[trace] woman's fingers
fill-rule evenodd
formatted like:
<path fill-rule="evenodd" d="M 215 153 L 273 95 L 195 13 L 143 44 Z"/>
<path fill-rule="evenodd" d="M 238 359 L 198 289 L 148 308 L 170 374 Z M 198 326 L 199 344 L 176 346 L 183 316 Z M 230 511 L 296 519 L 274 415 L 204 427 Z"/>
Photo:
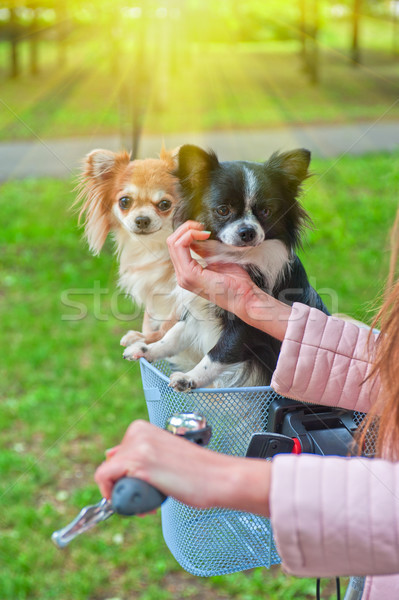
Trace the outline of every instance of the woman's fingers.
<path fill-rule="evenodd" d="M 188 251 L 191 245 L 198 241 L 205 240 L 209 239 L 210 232 L 202 230 L 196 229 L 185 229 L 181 231 L 178 230 L 168 238 L 167 242 L 172 259 L 173 261 L 173 256 L 175 255 L 183 249 Z M 174 234 L 178 233 L 178 235 Z"/>
<path fill-rule="evenodd" d="M 201 224 L 194 221 L 187 221 L 177 229 L 174 233 L 169 236 L 167 241 L 169 249 L 173 249 L 175 247 L 185 246 L 186 247 L 192 243 L 196 240 L 200 240 L 207 239 L 211 233 L 204 231 L 203 227 Z"/>
<path fill-rule="evenodd" d="M 143 420 L 136 420 L 129 425 L 120 444 L 110 449 L 106 453 L 106 459 L 97 469 L 95 475 L 95 480 L 103 496 L 110 499 L 114 484 L 121 478 L 125 476 L 137 477 L 146 481 L 148 480 L 149 472 L 153 466 L 153 458 L 154 446 L 156 443 L 163 444 L 166 448 L 170 442 L 170 434 Z"/>
<path fill-rule="evenodd" d="M 105 452 L 106 460 L 108 460 L 113 457 L 120 448 L 120 444 L 106 450 Z"/>
<path fill-rule="evenodd" d="M 175 270 L 177 280 L 179 285 L 192 291 L 196 291 L 200 283 L 202 268 L 197 261 L 192 258 L 190 251 L 191 246 L 194 242 L 208 239 L 210 234 L 202 229 L 202 225 L 195 222 L 189 221 L 180 226 L 168 239 L 168 245 L 170 254 Z"/>
<path fill-rule="evenodd" d="M 186 247 L 196 239 L 201 240 L 202 239 L 207 239 L 208 235 L 203 231 L 203 227 L 200 223 L 193 221 L 188 221 L 177 228 L 175 232 L 170 235 L 167 241 L 169 251 L 173 254 L 174 249 L 181 246 Z M 196 238 L 195 235 L 199 236 Z"/>
<path fill-rule="evenodd" d="M 119 461 L 111 460 L 103 462 L 96 470 L 94 479 L 99 487 L 102 496 L 110 500 L 114 484 L 122 477 L 124 477 L 127 473 L 127 465 L 125 465 Z"/>
<path fill-rule="evenodd" d="M 173 242 L 180 237 L 181 234 L 189 230 L 189 229 L 202 230 L 204 229 L 202 224 L 196 221 L 189 220 L 184 223 L 180 226 L 169 236 L 169 240 Z"/>
<path fill-rule="evenodd" d="M 169 252 L 174 266 L 177 282 L 181 287 L 195 293 L 229 311 L 237 309 L 239 301 L 252 290 L 253 284 L 248 274 L 243 267 L 234 262 L 234 253 L 229 254 L 224 245 L 214 240 L 207 242 L 211 232 L 204 231 L 201 224 L 193 221 L 188 221 L 179 227 L 168 239 Z M 191 255 L 191 249 L 203 256 L 208 264 L 204 269 Z"/>

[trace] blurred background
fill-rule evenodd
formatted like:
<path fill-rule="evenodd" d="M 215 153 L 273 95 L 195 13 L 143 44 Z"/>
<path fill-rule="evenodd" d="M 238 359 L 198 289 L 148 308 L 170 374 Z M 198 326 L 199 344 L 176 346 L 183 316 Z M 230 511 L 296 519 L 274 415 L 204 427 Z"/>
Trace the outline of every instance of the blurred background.
<path fill-rule="evenodd" d="M 132 418 L 147 417 L 138 366 L 122 361 L 119 339 L 129 329 L 140 328 L 141 311 L 116 290 L 117 266 L 110 242 L 99 257 L 91 257 L 83 240 L 72 207 L 77 171 L 85 153 L 96 147 L 129 149 L 134 157 L 157 156 L 163 140 L 168 147 L 190 142 L 214 148 L 222 159 L 265 160 L 273 151 L 305 146 L 313 152 L 312 177 L 307 181 L 302 201 L 314 221 L 300 254 L 311 280 L 329 307 L 370 323 L 380 300 L 388 267 L 390 234 L 399 199 L 399 2 L 394 0 L 268 0 L 145 0 L 0 2 L 0 309 L 2 328 L 0 343 L 0 415 L 2 447 L 0 457 L 0 599 L 119 600 L 291 599 L 308 600 L 314 597 L 315 581 L 284 576 L 279 566 L 202 580 L 182 571 L 163 543 L 159 513 L 139 520 L 114 517 L 61 552 L 50 541 L 51 532 L 67 524 L 83 505 L 99 500 L 92 476 L 106 449 L 117 444 Z M 80 307 L 80 317 L 65 299 L 71 291 Z M 333 585 L 323 580 L 324 598 L 332 598 Z"/>
<path fill-rule="evenodd" d="M 19 139 L 39 137 L 89 136 L 120 133 L 124 145 L 136 147 L 139 133 L 162 135 L 170 133 L 251 128 L 312 123 L 345 123 L 363 119 L 398 117 L 399 2 L 380 0 L 289 0 L 285 1 L 237 0 L 145 0 L 128 2 L 123 0 L 69 1 L 42 0 L 28 2 L 0 2 L 0 72 L 3 106 L 0 123 L 0 139 Z"/>

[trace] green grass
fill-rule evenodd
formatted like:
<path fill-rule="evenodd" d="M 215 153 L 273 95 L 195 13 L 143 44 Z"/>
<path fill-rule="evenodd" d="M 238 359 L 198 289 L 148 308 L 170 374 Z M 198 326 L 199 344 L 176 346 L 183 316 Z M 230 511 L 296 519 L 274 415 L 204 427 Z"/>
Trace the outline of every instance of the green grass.
<path fill-rule="evenodd" d="M 71 182 L 52 180 L 27 180 L 7 183 L 1 188 L 0 203 L 3 225 L 0 246 L 2 285 L 0 305 L 2 319 L 0 417 L 2 429 L 0 520 L 0 599 L 5 600 L 104 600 L 108 598 L 151 600 L 199 599 L 203 598 L 253 600 L 260 598 L 307 600 L 314 597 L 314 581 L 286 577 L 279 569 L 259 570 L 203 580 L 183 573 L 166 548 L 162 539 L 159 514 L 140 519 L 113 518 L 74 542 L 62 553 L 50 541 L 51 532 L 69 522 L 83 505 L 99 500 L 93 477 L 94 469 L 103 460 L 104 450 L 118 442 L 132 418 L 147 417 L 137 365 L 123 362 L 118 341 L 125 329 L 139 325 L 138 314 L 127 299 L 115 295 L 116 267 L 110 244 L 100 258 L 91 258 L 77 230 L 76 217 L 67 210 L 73 200 Z M 316 161 L 313 168 L 317 174 L 308 182 L 304 203 L 316 223 L 301 255 L 316 288 L 333 290 L 324 295 L 338 300 L 337 309 L 361 318 L 370 318 L 370 306 L 382 287 L 388 259 L 387 235 L 397 208 L 399 159 L 399 153 L 342 158 L 335 166 L 333 161 Z M 81 290 L 74 298 L 85 306 L 88 314 L 82 320 L 66 320 L 77 311 L 63 304 L 65 290 Z M 95 305 L 94 294 L 95 284 L 107 291 Z M 112 316 L 111 305 L 116 302 L 124 321 Z"/>
<path fill-rule="evenodd" d="M 68 48 L 66 66 L 59 68 L 57 61 L 57 49 L 52 42 L 43 41 L 40 48 L 40 74 L 35 77 L 29 75 L 27 42 L 21 44 L 23 74 L 16 80 L 7 79 L 6 72 L 1 73 L 0 140 L 30 138 L 35 135 L 47 138 L 121 133 L 130 140 L 133 107 L 140 107 L 144 132 L 162 135 L 172 132 L 279 126 L 286 123 L 345 122 L 366 119 L 397 119 L 399 115 L 399 72 L 397 68 L 397 56 L 392 49 L 392 24 L 385 20 L 363 18 L 361 24 L 362 65 L 354 67 L 350 59 L 350 26 L 347 20 L 333 20 L 329 14 L 323 16 L 319 39 L 320 71 L 320 85 L 313 85 L 304 71 L 292 15 L 280 17 L 283 27 L 287 27 L 292 39 L 239 43 L 194 43 L 187 40 L 183 25 L 174 25 L 184 29 L 162 29 L 160 20 L 152 21 L 148 29 L 147 44 L 135 43 L 139 32 L 133 28 L 117 39 L 97 33 L 98 38 L 93 40 L 93 33 L 74 37 Z M 0 47 L 0 57 L 3 65 L 7 64 L 8 48 L 4 42 Z M 136 60 L 137 49 L 141 47 L 147 51 Z"/>

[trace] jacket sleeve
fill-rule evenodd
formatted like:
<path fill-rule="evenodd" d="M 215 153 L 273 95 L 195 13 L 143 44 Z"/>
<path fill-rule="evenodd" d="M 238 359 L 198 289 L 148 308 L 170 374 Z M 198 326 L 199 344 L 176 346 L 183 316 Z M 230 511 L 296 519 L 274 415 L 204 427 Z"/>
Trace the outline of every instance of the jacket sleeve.
<path fill-rule="evenodd" d="M 277 547 L 285 570 L 297 576 L 330 576 L 391 574 L 399 572 L 399 465 L 382 459 L 327 457 L 304 455 L 279 455 L 273 459 L 270 502 L 271 521 Z"/>
<path fill-rule="evenodd" d="M 278 394 L 306 402 L 329 405 L 364 412 L 368 411 L 380 392 L 380 386 L 377 380 L 367 380 L 372 366 L 368 359 L 374 352 L 377 335 L 373 333 L 369 339 L 369 328 L 359 326 L 349 321 L 326 315 L 318 310 L 296 302 L 292 308 L 291 315 L 271 385 Z"/>
<path fill-rule="evenodd" d="M 305 455 L 281 455 L 273 458 L 270 502 L 271 520 L 277 546 L 285 568 L 290 573 L 301 576 L 375 575 L 399 573 L 399 464 L 380 459 L 329 457 Z M 375 336 L 369 337 L 369 329 L 341 319 L 329 317 L 317 310 L 300 304 L 294 304 L 272 384 L 273 388 L 279 393 L 305 402 L 318 403 L 366 412 L 381 393 L 379 382 L 367 380 L 371 367 L 370 358 L 375 348 Z"/>

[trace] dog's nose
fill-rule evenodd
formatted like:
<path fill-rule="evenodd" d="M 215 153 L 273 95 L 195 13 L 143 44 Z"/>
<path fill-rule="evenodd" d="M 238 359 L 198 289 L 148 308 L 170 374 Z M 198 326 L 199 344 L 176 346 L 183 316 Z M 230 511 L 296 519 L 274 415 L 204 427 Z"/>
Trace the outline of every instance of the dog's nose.
<path fill-rule="evenodd" d="M 238 230 L 238 235 L 241 240 L 246 243 L 253 241 L 256 235 L 256 232 L 252 227 L 244 226 Z"/>
<path fill-rule="evenodd" d="M 146 229 L 149 225 L 151 221 L 149 217 L 145 216 L 137 216 L 135 219 L 135 223 L 138 228 L 142 230 Z"/>

